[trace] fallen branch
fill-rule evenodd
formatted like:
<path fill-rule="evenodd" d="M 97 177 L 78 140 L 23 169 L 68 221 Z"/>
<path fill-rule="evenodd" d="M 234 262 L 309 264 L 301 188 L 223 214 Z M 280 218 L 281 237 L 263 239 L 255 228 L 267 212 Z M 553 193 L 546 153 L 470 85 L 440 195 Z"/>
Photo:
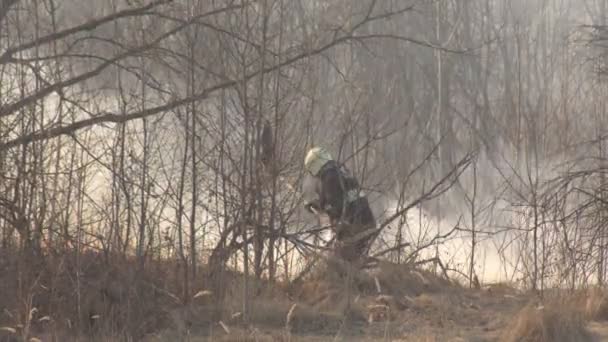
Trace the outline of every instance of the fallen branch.
<path fill-rule="evenodd" d="M 413 265 L 414 267 L 419 266 L 430 263 L 434 263 L 439 266 L 445 279 L 449 281 L 449 277 L 447 273 L 447 269 L 446 268 L 438 257 L 434 257 L 432 258 L 426 259 L 419 261 L 415 262 Z"/>

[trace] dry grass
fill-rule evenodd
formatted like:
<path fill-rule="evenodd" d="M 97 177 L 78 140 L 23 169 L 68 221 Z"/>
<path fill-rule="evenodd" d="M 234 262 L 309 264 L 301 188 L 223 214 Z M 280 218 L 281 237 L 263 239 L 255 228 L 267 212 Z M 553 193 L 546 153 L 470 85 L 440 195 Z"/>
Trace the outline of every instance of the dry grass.
<path fill-rule="evenodd" d="M 473 296 L 460 287 L 431 273 L 385 262 L 375 268 L 352 273 L 352 283 L 348 284 L 343 276 L 327 268 L 320 267 L 294 287 L 251 278 L 247 279 L 247 294 L 244 290 L 244 275 L 229 271 L 221 275 L 222 297 L 212 290 L 203 268 L 189 286 L 189 303 L 182 302 L 183 278 L 175 261 L 148 262 L 145 270 L 139 271 L 137 264 L 130 260 L 111 260 L 107 263 L 98 255 L 80 255 L 77 260 L 69 255 L 56 261 L 50 260 L 40 270 L 36 286 L 31 287 L 31 294 L 17 292 L 17 282 L 0 276 L 0 308 L 7 308 L 14 317 L 0 314 L 0 327 L 14 327 L 35 307 L 29 337 L 49 337 L 42 341 L 119 341 L 128 339 L 151 341 L 199 340 L 238 341 L 308 341 L 320 340 L 369 341 L 393 340 L 416 341 L 448 341 L 455 336 L 468 336 L 467 326 L 481 331 L 488 313 L 472 303 L 481 300 L 479 296 Z M 0 268 L 8 275 L 18 273 L 3 263 L 0 257 Z M 23 336 L 21 329 L 15 335 L 9 331 L 0 331 L 0 341 L 7 335 Z M 24 294 L 32 297 L 31 306 L 23 307 Z M 242 316 L 244 298 L 248 299 L 248 316 Z M 81 272 L 79 283 L 74 281 L 77 268 Z"/>
<path fill-rule="evenodd" d="M 380 263 L 375 269 L 358 271 L 353 274 L 353 281 L 350 290 L 351 297 L 364 296 L 389 295 L 395 298 L 413 298 L 425 293 L 443 293 L 461 289 L 460 287 L 433 274 L 422 270 L 415 270 L 403 265 L 399 265 L 388 263 Z M 334 308 L 343 306 L 347 300 L 346 281 L 330 268 L 321 267 L 311 277 L 300 284 L 292 291 L 295 297 L 318 308 Z"/>
<path fill-rule="evenodd" d="M 517 314 L 505 330 L 501 340 L 503 342 L 564 342 L 577 341 L 582 342 L 589 341 L 593 341 L 591 334 L 586 330 L 586 323 L 583 316 L 576 307 L 570 304 L 562 303 L 551 303 L 540 307 L 532 305 L 528 305 Z"/>
<path fill-rule="evenodd" d="M 585 300 L 581 302 L 582 310 L 586 318 L 590 320 L 597 321 L 608 321 L 608 295 L 605 290 L 597 288 L 593 288 L 586 291 L 586 295 L 582 298 Z"/>
<path fill-rule="evenodd" d="M 0 268 L 4 271 L 0 276 L 0 326 L 19 327 L 18 335 L 28 337 L 53 336 L 53 338 L 40 338 L 44 341 L 90 340 L 94 337 L 98 340 L 115 340 L 129 337 L 137 339 L 151 332 L 167 326 L 169 312 L 181 304 L 174 294 L 179 292 L 179 286 L 170 272 L 176 268 L 171 265 L 149 264 L 144 271 L 138 271 L 138 264 L 132 260 L 104 260 L 102 255 L 87 252 L 80 255 L 73 253 L 67 253 L 60 257 L 49 257 L 35 265 L 24 265 L 6 256 L 0 259 Z"/>
<path fill-rule="evenodd" d="M 271 298 L 260 298 L 251 302 L 251 311 L 248 324 L 258 327 L 263 327 L 273 329 L 281 329 L 285 327 L 289 318 L 289 328 L 292 333 L 297 334 L 316 333 L 322 335 L 333 334 L 337 332 L 342 321 L 343 317 L 337 313 L 333 313 L 321 312 L 305 304 L 299 304 L 294 308 L 292 302 L 272 300 Z"/>

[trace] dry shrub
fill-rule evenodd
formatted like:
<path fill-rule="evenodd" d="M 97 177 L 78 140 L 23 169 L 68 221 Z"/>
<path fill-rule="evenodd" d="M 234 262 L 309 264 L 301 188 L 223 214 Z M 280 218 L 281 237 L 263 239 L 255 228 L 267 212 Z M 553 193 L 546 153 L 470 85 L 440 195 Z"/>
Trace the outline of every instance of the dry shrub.
<path fill-rule="evenodd" d="M 538 308 L 532 305 L 528 305 L 515 316 L 504 332 L 501 341 L 506 342 L 564 342 L 577 341 L 582 342 L 589 341 L 593 341 L 590 333 L 586 330 L 584 318 L 576 308 L 572 305 L 552 303 Z"/>

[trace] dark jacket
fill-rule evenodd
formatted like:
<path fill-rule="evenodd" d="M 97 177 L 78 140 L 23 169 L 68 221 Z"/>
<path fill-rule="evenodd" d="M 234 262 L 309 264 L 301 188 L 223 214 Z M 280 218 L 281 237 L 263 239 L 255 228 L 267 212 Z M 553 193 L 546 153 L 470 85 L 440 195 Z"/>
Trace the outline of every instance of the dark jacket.
<path fill-rule="evenodd" d="M 315 189 L 318 196 L 318 206 L 327 213 L 331 220 L 335 222 L 341 222 L 346 224 L 375 225 L 375 219 L 366 197 L 360 195 L 360 187 L 356 179 L 347 175 L 343 172 L 335 161 L 329 161 L 320 171 L 318 177 L 318 181 Z"/>

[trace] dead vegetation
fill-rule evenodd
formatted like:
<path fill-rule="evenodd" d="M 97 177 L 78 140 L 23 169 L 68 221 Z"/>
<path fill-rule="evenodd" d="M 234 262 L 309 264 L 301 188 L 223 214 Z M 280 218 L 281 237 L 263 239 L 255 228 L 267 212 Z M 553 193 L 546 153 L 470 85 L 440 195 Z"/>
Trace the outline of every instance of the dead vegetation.
<path fill-rule="evenodd" d="M 529 305 L 522 309 L 512 320 L 506 329 L 501 339 L 502 342 L 548 342 L 593 341 L 592 336 L 586 327 L 586 323 L 582 314 L 578 311 L 576 307 L 558 303 L 549 303 L 541 306 Z"/>
<path fill-rule="evenodd" d="M 501 340 L 505 342 L 528 341 L 596 341 L 589 330 L 590 322 L 605 322 L 608 318 L 608 296 L 605 290 L 595 287 L 571 292 L 561 290 L 549 291 L 546 298 L 543 302 L 536 300 L 532 302 L 519 311 L 504 330 Z"/>
<path fill-rule="evenodd" d="M 608 295 L 606 291 L 598 288 L 593 288 L 585 292 L 585 295 L 579 305 L 580 305 L 583 311 L 585 316 L 588 320 L 597 321 L 608 321 Z"/>
<path fill-rule="evenodd" d="M 181 340 L 187 337 L 203 336 L 227 340 L 232 337 L 238 340 L 300 340 L 308 336 L 320 337 L 350 336 L 354 339 L 363 338 L 382 338 L 389 335 L 399 336 L 404 332 L 426 324 L 436 327 L 456 326 L 470 320 L 479 320 L 480 313 L 461 287 L 431 273 L 389 263 L 383 263 L 371 269 L 359 271 L 352 275 L 353 281 L 350 286 L 325 267 L 316 268 L 310 276 L 291 286 L 248 278 L 248 292 L 243 292 L 243 274 L 227 271 L 223 277 L 225 299 L 219 304 L 215 299 L 215 294 L 205 288 L 204 268 L 199 271 L 200 277 L 191 285 L 189 299 L 183 297 L 183 287 L 176 272 L 176 266 L 168 262 L 149 262 L 143 270 L 137 271 L 140 265 L 125 259 L 122 267 L 111 267 L 103 256 L 94 252 L 54 259 L 50 258 L 37 272 L 31 272 L 32 285 L 26 290 L 31 301 L 25 305 L 17 298 L 23 298 L 18 281 L 10 274 L 19 274 L 20 270 L 5 268 L 0 283 L 0 302 L 3 309 L 0 326 L 10 328 L 0 332 L 0 339 L 11 337 L 46 338 L 50 340 L 89 340 L 93 337 L 100 341 L 132 338 L 154 341 Z M 247 304 L 248 315 L 243 314 L 244 295 L 248 297 Z"/>
<path fill-rule="evenodd" d="M 0 1 L 0 233 L 0 339 L 15 340 L 186 340 L 202 336 L 220 340 L 298 339 L 353 334 L 357 338 L 389 340 L 407 336 L 419 340 L 450 340 L 439 331 L 461 338 L 476 335 L 493 340 L 504 330 L 514 339 L 551 339 L 559 334 L 577 339 L 586 320 L 608 321 L 608 295 L 600 289 L 570 294 L 569 299 L 537 311 L 538 303 L 514 315 L 528 299 L 508 283 L 482 287 L 478 277 L 519 279 L 535 290 L 557 281 L 570 288 L 606 283 L 606 226 L 607 200 L 606 109 L 606 25 L 580 25 L 603 22 L 608 15 L 607 1 L 535 0 L 514 2 L 491 0 L 445 1 L 353 1 L 57 0 L 29 1 Z M 445 275 L 387 262 L 344 278 L 321 268 L 294 284 L 281 284 L 279 279 L 293 276 L 292 261 L 325 249 L 326 221 L 305 215 L 303 157 L 313 143 L 327 146 L 361 183 L 378 219 L 378 230 L 370 234 L 385 241 L 373 256 L 419 266 L 430 253 Z M 446 279 L 448 272 L 468 281 L 471 291 Z"/>
<path fill-rule="evenodd" d="M 140 272 L 136 263 L 125 260 L 122 268 L 110 266 L 103 257 L 94 252 L 54 259 L 50 257 L 38 272 L 30 272 L 27 277 L 23 270 L 7 267 L 18 263 L 2 263 L 0 302 L 3 310 L 0 320 L 0 341 L 21 340 L 25 337 L 51 341 L 69 340 L 98 341 L 134 339 L 148 341 L 192 340 L 243 341 L 308 341 L 333 339 L 337 336 L 350 340 L 383 340 L 408 336 L 404 341 L 465 341 L 476 335 L 480 340 L 523 341 L 590 341 L 591 336 L 585 327 L 589 320 L 601 321 L 606 319 L 606 292 L 598 289 L 576 292 L 559 301 L 550 299 L 543 305 L 530 303 L 529 297 L 507 284 L 497 284 L 469 290 L 429 271 L 383 262 L 372 268 L 354 272 L 350 285 L 327 266 L 320 265 L 298 283 L 286 284 L 248 278 L 247 292 L 243 291 L 244 275 L 226 270 L 223 278 L 225 297 L 220 303 L 215 298 L 215 294 L 207 289 L 204 268 L 190 288 L 188 298 L 183 297 L 184 290 L 174 264 L 167 262 L 151 262 Z M 12 274 L 21 274 L 21 280 L 32 279 L 31 286 L 19 287 L 20 282 Z M 244 296 L 247 296 L 247 316 L 243 312 Z M 18 298 L 30 298 L 26 304 Z"/>
<path fill-rule="evenodd" d="M 169 310 L 179 304 L 179 300 L 172 292 L 175 288 L 167 267 L 160 265 L 141 271 L 132 271 L 138 269 L 138 265 L 126 259 L 121 267 L 114 266 L 97 253 L 84 253 L 80 255 L 69 254 L 59 258 L 49 258 L 43 263 L 34 266 L 15 262 L 6 262 L 0 280 L 0 305 L 2 309 L 0 316 L 0 326 L 12 327 L 17 331 L 12 335 L 17 335 L 27 340 L 51 334 L 59 340 L 66 335 L 75 338 L 82 336 L 141 337 L 150 331 L 166 326 Z"/>

